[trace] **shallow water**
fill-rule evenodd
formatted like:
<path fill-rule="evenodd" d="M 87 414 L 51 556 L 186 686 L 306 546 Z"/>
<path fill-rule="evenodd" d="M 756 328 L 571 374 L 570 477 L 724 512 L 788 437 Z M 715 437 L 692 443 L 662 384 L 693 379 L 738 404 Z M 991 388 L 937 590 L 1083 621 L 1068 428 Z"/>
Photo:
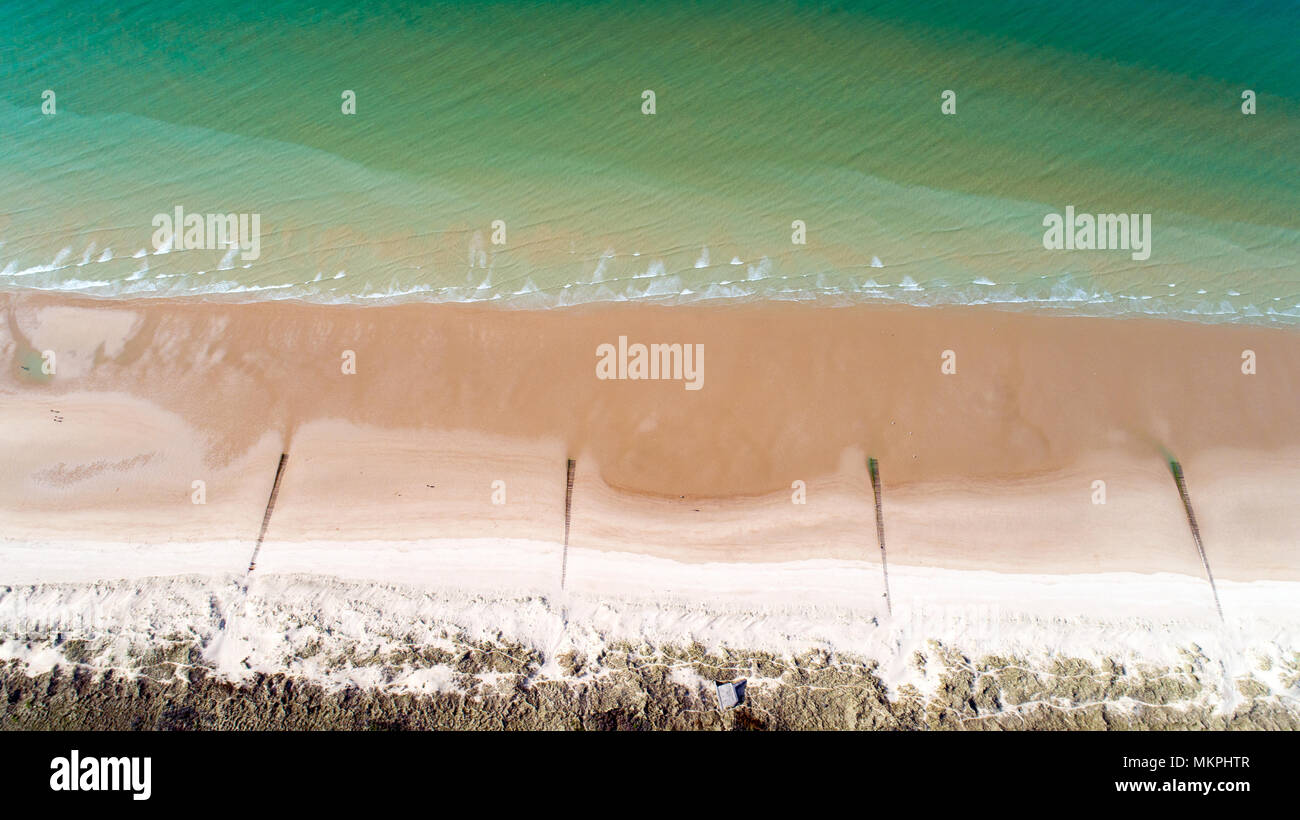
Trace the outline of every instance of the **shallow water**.
<path fill-rule="evenodd" d="M 1300 322 L 1300 65 L 1294 41 L 1300 11 L 1283 3 L 1096 3 L 1088 11 L 1014 3 L 983 12 L 956 2 L 903 2 L 815 9 L 789 4 L 478 4 L 358 11 L 336 2 L 308 12 L 292 4 L 244 3 L 217 8 L 187 0 L 118 14 L 90 4 L 0 9 L 0 287 L 72 290 L 102 296 L 203 294 L 327 301 L 485 300 L 520 306 L 553 306 L 594 300 L 746 298 L 996 304 L 1099 314 L 1138 313 L 1215 321 Z M 1087 213 L 1150 213 L 1153 226 L 1150 258 L 1136 260 L 1128 250 L 1045 251 L 1043 218 L 1070 206 Z M 156 251 L 152 219 L 179 206 L 189 213 L 258 213 L 261 233 L 257 257 L 223 248 Z M 1257 92 L 1257 115 L 1241 113 L 1243 88 Z M 956 91 L 956 115 L 940 113 L 943 90 Z M 341 113 L 343 90 L 356 91 L 356 115 Z M 45 89 L 55 91 L 56 114 L 41 113 Z M 791 242 L 796 219 L 806 224 L 806 245 Z M 646 89 L 655 91 L 655 114 L 641 113 Z"/>

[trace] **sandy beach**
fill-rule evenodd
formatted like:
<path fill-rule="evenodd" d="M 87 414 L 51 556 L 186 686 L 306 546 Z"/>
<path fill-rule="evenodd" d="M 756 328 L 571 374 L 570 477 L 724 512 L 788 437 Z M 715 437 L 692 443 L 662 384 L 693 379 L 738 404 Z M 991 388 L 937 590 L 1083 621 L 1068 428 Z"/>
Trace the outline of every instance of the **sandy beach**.
<path fill-rule="evenodd" d="M 903 564 L 1010 572 L 1199 572 L 1185 514 L 1165 459 L 1180 460 L 1216 575 L 1239 580 L 1300 580 L 1293 548 L 1300 522 L 1286 503 L 1300 485 L 1293 411 L 1300 393 L 1300 337 L 1284 330 L 1153 321 L 1047 317 L 977 309 L 837 308 L 775 304 L 665 308 L 617 305 L 542 312 L 418 304 L 372 308 L 156 301 L 112 302 L 23 294 L 3 297 L 3 354 L 11 363 L 0 386 L 4 430 L 3 512 L 6 538 L 102 539 L 116 532 L 142 543 L 255 538 L 281 452 L 290 454 L 268 540 L 412 541 L 452 537 L 562 539 L 566 458 L 576 460 L 571 542 L 580 547 L 648 554 L 686 562 L 868 557 L 877 550 L 867 457 L 880 461 L 891 556 Z M 598 380 L 596 349 L 619 338 L 705 346 L 702 389 L 686 391 L 681 380 Z M 55 352 L 55 374 L 41 373 L 42 351 Z M 1254 351 L 1257 373 L 1242 373 L 1242 351 Z M 205 481 L 205 504 L 193 504 L 193 481 Z M 944 351 L 953 353 L 956 373 L 941 373 Z M 1094 481 L 1105 481 L 1105 504 L 1096 504 Z M 343 373 L 347 352 L 355 353 L 355 374 Z M 800 481 L 807 503 L 792 503 Z"/>
<path fill-rule="evenodd" d="M 1300 583 L 1296 403 L 1300 393 L 1300 337 L 1286 330 L 1125 319 L 1066 318 L 975 309 L 833 308 L 777 303 L 697 307 L 607 306 L 533 312 L 431 304 L 364 308 L 275 303 L 92 300 L 28 293 L 2 296 L 0 352 L 11 363 L 0 384 L 0 554 L 5 658 L 48 670 L 60 651 L 23 631 L 118 636 L 100 648 L 100 665 L 131 667 L 119 643 L 133 636 L 190 633 L 210 665 L 236 681 L 253 672 L 299 674 L 323 684 L 385 685 L 446 692 L 452 679 L 424 670 L 373 677 L 350 662 L 326 669 L 304 659 L 300 619 L 338 618 L 324 641 L 361 640 L 406 605 L 425 628 L 536 647 L 546 676 L 562 651 L 598 658 L 616 640 L 796 653 L 816 646 L 875 659 L 888 686 L 924 685 L 911 660 L 937 639 L 1007 656 L 1116 658 L 1174 664 L 1189 645 L 1206 654 L 1221 695 L 1262 656 L 1284 662 L 1294 650 Z M 596 349 L 623 336 L 634 342 L 704 345 L 701 389 L 687 391 L 682 380 L 598 380 Z M 1180 462 L 1216 589 L 1211 588 L 1167 459 Z M 877 535 L 868 457 L 879 462 L 889 583 Z M 289 454 L 255 569 L 248 571 L 281 454 Z M 564 546 L 567 460 L 575 461 L 568 546 Z M 1284 698 L 1296 685 L 1284 676 L 1260 685 Z M 1242 373 L 1243 350 L 1254 351 L 1257 373 Z M 335 601 L 320 585 L 350 590 Z M 40 370 L 52 350 L 55 373 Z"/>

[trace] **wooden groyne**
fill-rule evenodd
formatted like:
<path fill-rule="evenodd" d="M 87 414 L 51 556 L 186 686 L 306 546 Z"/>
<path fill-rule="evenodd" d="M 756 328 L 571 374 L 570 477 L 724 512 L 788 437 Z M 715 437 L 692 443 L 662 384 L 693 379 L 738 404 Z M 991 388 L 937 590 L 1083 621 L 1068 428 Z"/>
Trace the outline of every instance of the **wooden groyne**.
<path fill-rule="evenodd" d="M 892 616 L 892 601 L 890 590 L 887 564 L 886 545 L 883 520 L 882 491 L 878 461 L 873 457 L 869 457 L 868 466 L 874 497 L 876 525 L 879 547 L 880 547 L 887 610 Z"/>
<path fill-rule="evenodd" d="M 264 513 L 260 530 L 256 542 L 254 551 L 247 571 L 250 573 L 255 570 L 257 558 L 271 519 L 278 494 L 282 477 L 287 461 L 288 453 L 281 453 L 272 489 Z"/>

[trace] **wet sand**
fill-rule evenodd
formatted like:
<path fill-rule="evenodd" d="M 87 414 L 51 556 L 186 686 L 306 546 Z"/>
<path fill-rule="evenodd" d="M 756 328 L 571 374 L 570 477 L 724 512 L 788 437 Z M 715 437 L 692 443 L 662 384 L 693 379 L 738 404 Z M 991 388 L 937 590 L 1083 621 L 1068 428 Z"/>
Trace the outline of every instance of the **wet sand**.
<path fill-rule="evenodd" d="M 1132 319 L 1075 318 L 971 308 L 826 307 L 780 303 L 661 307 L 617 304 L 534 312 L 427 303 L 376 307 L 89 299 L 25 293 L 0 296 L 0 422 L 0 526 L 8 543 L 27 545 L 10 571 L 44 582 L 114 576 L 115 551 L 99 549 L 102 559 L 60 561 L 38 544 L 122 544 L 164 572 L 235 571 L 247 566 L 281 451 L 290 455 L 264 551 L 271 561 L 278 544 L 412 544 L 448 539 L 562 540 L 566 458 L 577 460 L 570 541 L 574 549 L 637 554 L 683 562 L 880 561 L 866 457 L 878 458 L 884 483 L 884 514 L 890 565 L 1043 574 L 1126 572 L 1204 575 L 1166 459 L 1181 461 L 1214 574 L 1233 580 L 1300 580 L 1300 517 L 1292 502 L 1300 488 L 1300 434 L 1293 422 L 1300 391 L 1300 334 L 1287 330 Z M 704 345 L 703 389 L 686 390 L 682 381 L 598 380 L 596 349 L 623 336 L 634 342 Z M 1258 373 L 1242 374 L 1244 349 L 1255 351 Z M 53 376 L 39 372 L 45 350 L 57 354 Z M 393 580 L 414 581 L 409 565 L 396 561 Z M 956 373 L 941 373 L 944 351 L 956 353 Z M 795 481 L 806 485 L 806 504 L 791 503 Z M 356 374 L 343 373 L 345 351 L 355 352 Z M 205 504 L 193 504 L 194 481 L 204 481 Z M 1105 481 L 1106 504 L 1095 504 L 1096 481 Z M 504 482 L 505 504 L 494 503 L 494 482 Z"/>

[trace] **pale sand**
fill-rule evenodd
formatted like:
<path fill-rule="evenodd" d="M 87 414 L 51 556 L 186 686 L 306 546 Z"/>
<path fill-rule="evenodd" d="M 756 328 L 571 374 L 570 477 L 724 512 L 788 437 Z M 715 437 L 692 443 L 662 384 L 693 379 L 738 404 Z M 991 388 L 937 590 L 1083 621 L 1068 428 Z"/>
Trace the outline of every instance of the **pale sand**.
<path fill-rule="evenodd" d="M 0 509 L 6 537 L 32 540 L 235 541 L 255 539 L 280 450 L 291 453 L 269 539 L 286 541 L 500 537 L 561 540 L 565 457 L 577 458 L 572 540 L 575 546 L 649 554 L 686 561 L 877 560 L 867 455 L 881 460 L 890 560 L 909 565 L 1038 573 L 1135 571 L 1203 574 L 1162 450 L 1181 459 L 1215 574 L 1226 579 L 1300 580 L 1300 518 L 1288 502 L 1300 488 L 1300 437 L 1292 411 L 1300 397 L 1300 334 L 1272 329 L 1026 315 L 979 309 L 830 308 L 772 304 L 670 309 L 621 305 L 535 312 L 425 305 L 373 308 L 83 300 L 25 293 L 3 297 L 2 353 L 11 363 L 0 384 L 4 473 L 0 478 Z M 700 342 L 706 347 L 705 389 L 686 392 L 680 382 L 597 381 L 594 350 L 623 334 L 633 341 Z M 55 349 L 59 368 L 48 382 L 18 369 Z M 1259 374 L 1240 373 L 1244 348 L 1257 351 Z M 957 351 L 958 374 L 940 374 L 940 353 Z M 358 375 L 339 372 L 344 349 L 357 351 Z M 1092 481 L 1107 481 L 1107 505 L 1092 505 Z M 808 483 L 808 504 L 789 503 L 795 480 Z M 189 503 L 196 478 L 207 482 L 205 506 Z M 492 481 L 506 481 L 507 504 L 491 504 Z"/>
<path fill-rule="evenodd" d="M 1226 683 L 1249 671 L 1254 658 L 1284 659 L 1295 650 L 1300 612 L 1300 434 L 1293 413 L 1300 395 L 1300 333 L 1273 329 L 1029 315 L 978 309 L 827 308 L 790 304 L 663 308 L 619 305 L 532 313 L 427 304 L 376 308 L 83 300 L 27 293 L 0 297 L 0 353 L 11 363 L 0 381 L 0 578 L 0 630 L 19 636 L 34 626 L 109 634 L 152 641 L 218 607 L 224 627 L 198 635 L 212 664 L 230 676 L 287 669 L 340 683 L 362 673 L 291 659 L 305 640 L 292 624 L 322 618 L 339 634 L 399 633 L 405 612 L 431 631 L 438 618 L 473 635 L 596 654 L 605 640 L 711 643 L 782 652 L 823 645 L 878 658 L 891 685 L 916 679 L 907 659 L 935 638 L 990 652 L 1134 658 L 1175 665 L 1185 647 L 1200 647 Z M 595 346 L 618 339 L 705 344 L 705 388 L 693 393 L 677 382 L 598 382 Z M 1181 460 L 1226 619 L 1219 619 L 1164 452 Z M 886 600 L 866 457 L 880 459 L 891 596 Z M 256 572 L 245 577 L 281 451 L 290 454 Z M 40 667 L 56 656 L 20 637 L 0 642 L 0 654 Z M 563 548 L 566 458 L 577 460 L 568 555 Z M 58 354 L 53 378 L 38 376 L 42 349 Z M 940 374 L 940 352 L 957 351 L 958 374 Z M 1242 349 L 1257 352 L 1259 374 L 1241 374 Z M 340 373 L 340 354 L 356 350 L 358 374 Z M 791 504 L 792 482 L 806 482 L 807 504 Z M 1106 505 L 1092 504 L 1094 480 L 1106 481 Z M 194 480 L 205 481 L 206 504 L 191 504 Z M 505 482 L 506 504 L 493 504 L 493 482 Z M 446 684 L 413 671 L 415 688 Z M 1281 678 L 1266 685 L 1289 698 L 1295 694 Z"/>
<path fill-rule="evenodd" d="M 826 308 L 789 304 L 662 308 L 618 305 L 540 313 L 424 305 L 379 308 L 96 301 L 27 294 L 3 297 L 0 351 L 11 363 L 0 384 L 0 584 L 35 584 L 169 576 L 239 577 L 248 568 L 281 451 L 290 454 L 254 579 L 310 574 L 428 589 L 445 596 L 540 596 L 635 631 L 652 622 L 701 634 L 701 606 L 742 641 L 850 639 L 878 624 L 926 623 L 906 632 L 912 642 L 942 631 L 930 619 L 1053 622 L 1083 617 L 1130 632 L 1136 623 L 1184 624 L 1183 637 L 1217 628 L 1214 602 L 1163 452 L 1181 459 L 1229 625 L 1244 640 L 1262 629 L 1272 639 L 1300 613 L 1300 518 L 1292 502 L 1300 488 L 1300 436 L 1291 417 L 1300 393 L 1300 334 L 1272 329 L 1037 316 L 973 309 Z M 595 347 L 623 335 L 634 341 L 704 343 L 705 388 L 686 392 L 680 382 L 601 382 L 595 378 Z M 881 461 L 891 594 L 886 600 L 866 457 Z M 567 458 L 577 460 L 569 549 L 562 549 Z M 1259 374 L 1240 373 L 1242 349 L 1256 350 Z M 58 354 L 53 378 L 37 375 L 46 348 Z M 940 374 L 940 353 L 957 351 L 958 374 Z M 357 351 L 358 374 L 340 372 L 343 350 Z M 790 503 L 794 481 L 806 483 L 807 504 Z M 1092 503 L 1094 480 L 1106 481 L 1106 505 Z M 205 481 L 206 504 L 192 504 L 193 481 Z M 887 629 L 867 643 L 902 647 Z M 505 482 L 506 504 L 492 503 L 496 481 Z"/>

